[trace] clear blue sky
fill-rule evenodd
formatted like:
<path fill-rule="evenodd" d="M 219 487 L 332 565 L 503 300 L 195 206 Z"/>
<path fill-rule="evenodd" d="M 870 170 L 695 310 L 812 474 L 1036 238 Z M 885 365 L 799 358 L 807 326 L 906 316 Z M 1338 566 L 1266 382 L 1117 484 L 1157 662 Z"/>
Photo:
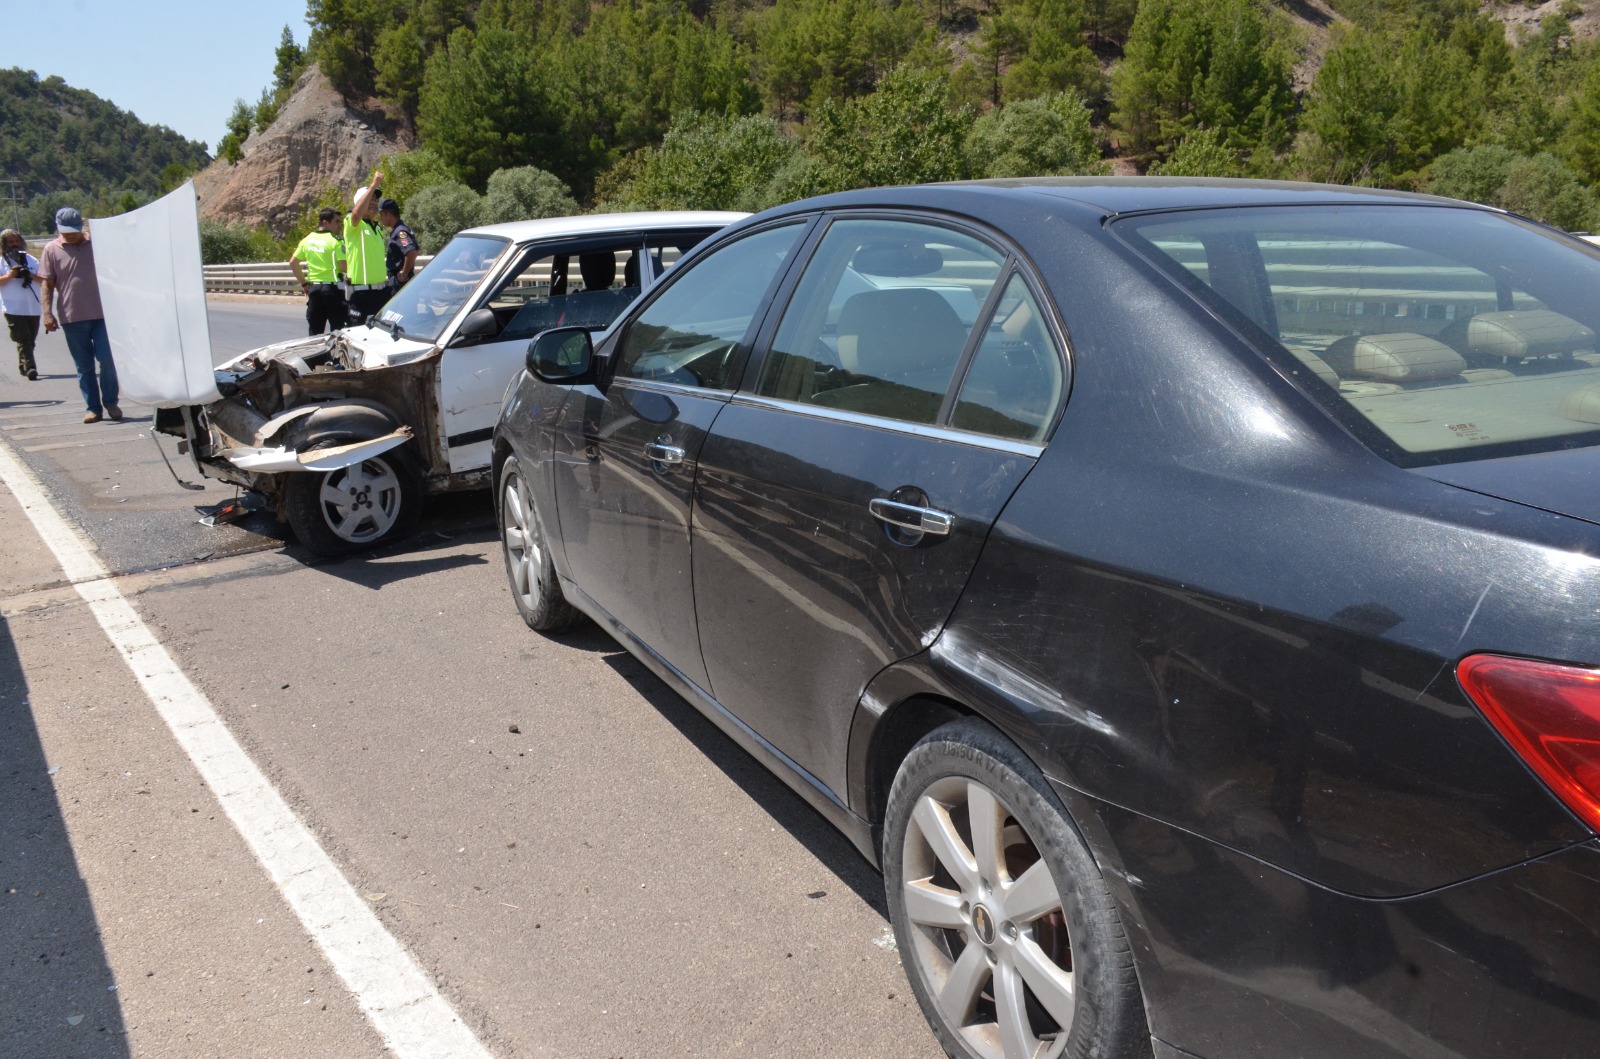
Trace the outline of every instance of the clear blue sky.
<path fill-rule="evenodd" d="M 46 4 L 12 3 L 0 29 L 0 66 L 35 70 L 41 78 L 56 74 L 73 87 L 88 90 L 148 123 L 168 126 L 189 139 L 203 141 L 213 153 L 226 130 L 226 120 L 237 97 L 253 104 L 271 80 L 282 27 L 287 24 L 299 44 L 306 44 L 305 0 L 59 0 Z"/>

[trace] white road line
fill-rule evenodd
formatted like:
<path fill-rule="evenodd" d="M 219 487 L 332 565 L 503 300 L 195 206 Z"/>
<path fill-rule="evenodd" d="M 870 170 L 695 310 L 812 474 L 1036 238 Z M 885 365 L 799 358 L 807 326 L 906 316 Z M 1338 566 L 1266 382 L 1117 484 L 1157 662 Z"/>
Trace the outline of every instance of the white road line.
<path fill-rule="evenodd" d="M 121 593 L 77 531 L 56 511 L 39 481 L 0 439 L 0 475 L 132 671 L 149 698 L 309 934 L 322 949 L 392 1053 L 401 1059 L 488 1059 L 490 1055 L 397 940 L 387 930 L 230 733 L 210 702 L 190 681 Z"/>

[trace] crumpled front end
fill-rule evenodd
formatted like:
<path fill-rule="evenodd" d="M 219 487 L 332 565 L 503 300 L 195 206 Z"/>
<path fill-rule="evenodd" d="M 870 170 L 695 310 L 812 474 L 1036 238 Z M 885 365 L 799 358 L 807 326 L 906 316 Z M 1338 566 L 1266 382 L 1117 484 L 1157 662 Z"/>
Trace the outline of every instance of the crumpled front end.
<path fill-rule="evenodd" d="M 215 370 L 221 399 L 206 405 L 166 410 L 158 417 L 157 430 L 183 437 L 201 474 L 265 494 L 281 505 L 281 476 L 300 472 L 326 472 L 361 463 L 416 438 L 424 439 L 413 452 L 425 476 L 443 462 L 434 439 L 438 412 L 432 397 L 435 351 L 427 350 L 395 366 L 363 367 L 368 358 L 344 331 L 270 345 L 243 355 Z"/>

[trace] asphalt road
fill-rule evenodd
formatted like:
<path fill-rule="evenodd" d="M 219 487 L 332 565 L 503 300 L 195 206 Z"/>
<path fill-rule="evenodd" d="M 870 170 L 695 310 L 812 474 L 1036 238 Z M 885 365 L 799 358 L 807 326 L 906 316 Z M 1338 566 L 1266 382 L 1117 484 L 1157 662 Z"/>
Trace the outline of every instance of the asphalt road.
<path fill-rule="evenodd" d="M 359 893 L 495 1057 L 729 1056 L 930 1057 L 940 1054 L 910 995 L 888 936 L 879 876 L 821 819 L 609 639 L 589 627 L 554 640 L 527 631 L 510 600 L 485 494 L 436 505 L 413 541 L 370 557 L 315 564 L 266 515 L 219 530 L 196 525 L 194 506 L 226 498 L 213 481 L 202 494 L 178 489 L 153 449 L 147 414 L 130 406 L 125 423 L 84 425 L 65 350 L 53 335 L 40 350 L 46 381 L 0 381 L 0 433 L 116 576 L 111 579 Z M 0 1051 L 9 1056 L 379 1056 L 383 1042 L 274 886 L 10 493 L 0 489 L 0 716 Z M 219 357 L 298 332 L 298 310 L 287 305 L 213 304 L 213 338 Z"/>

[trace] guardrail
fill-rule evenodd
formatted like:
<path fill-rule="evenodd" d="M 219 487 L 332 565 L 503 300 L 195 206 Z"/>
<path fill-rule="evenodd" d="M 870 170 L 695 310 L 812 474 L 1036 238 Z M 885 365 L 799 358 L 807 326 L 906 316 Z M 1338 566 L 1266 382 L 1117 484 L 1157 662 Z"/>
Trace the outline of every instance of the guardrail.
<path fill-rule="evenodd" d="M 203 267 L 205 290 L 209 293 L 221 293 L 290 296 L 300 297 L 300 287 L 286 261 L 261 263 L 208 265 Z M 419 256 L 415 264 L 419 269 L 431 260 L 431 256 Z"/>

